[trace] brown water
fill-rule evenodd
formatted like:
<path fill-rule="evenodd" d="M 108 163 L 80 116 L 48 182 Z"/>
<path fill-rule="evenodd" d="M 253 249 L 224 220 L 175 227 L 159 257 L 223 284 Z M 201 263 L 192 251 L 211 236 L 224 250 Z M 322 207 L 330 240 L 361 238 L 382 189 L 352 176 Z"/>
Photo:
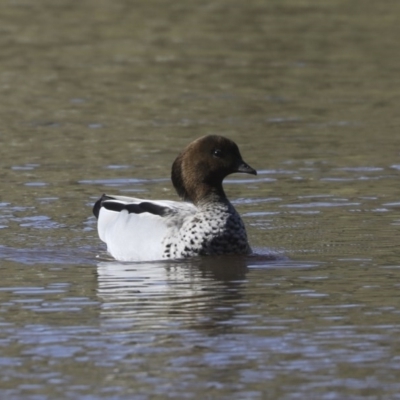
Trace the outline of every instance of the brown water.
<path fill-rule="evenodd" d="M 400 224 L 400 106 L 399 2 L 287 0 L 277 1 L 123 1 L 9 0 L 0 4 L 0 131 L 3 191 L 0 200 L 1 245 L 0 250 L 0 398 L 15 399 L 300 399 L 400 399 L 400 255 L 398 243 Z M 169 181 L 169 168 L 174 157 L 190 140 L 209 133 L 223 134 L 238 142 L 245 160 L 259 171 L 258 177 L 232 176 L 225 184 L 227 193 L 244 218 L 256 255 L 245 258 L 208 258 L 166 263 L 122 264 L 106 260 L 91 212 L 92 203 L 103 192 L 156 198 L 177 199 Z M 272 263 L 264 257 L 271 249 L 282 256 Z"/>

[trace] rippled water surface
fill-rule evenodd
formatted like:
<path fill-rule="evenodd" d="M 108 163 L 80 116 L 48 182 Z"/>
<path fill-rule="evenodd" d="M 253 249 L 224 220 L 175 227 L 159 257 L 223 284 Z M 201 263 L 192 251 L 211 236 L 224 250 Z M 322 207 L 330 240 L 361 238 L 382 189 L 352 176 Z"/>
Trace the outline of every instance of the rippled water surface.
<path fill-rule="evenodd" d="M 0 201 L 0 397 L 6 399 L 290 399 L 400 399 L 400 256 L 399 249 L 400 211 L 399 22 L 400 2 L 385 0 L 381 2 L 292 0 L 274 1 L 123 1 L 9 0 L 0 4 L 0 126 L 2 191 Z M 120 263 L 108 259 L 98 238 L 90 207 L 103 192 L 154 198 L 177 199 L 169 180 L 169 167 L 181 148 L 196 137 L 217 132 L 237 141 L 245 160 L 260 172 L 257 176 L 232 175 L 225 183 L 226 191 L 245 221 L 255 254 L 248 257 L 213 257 L 174 262 Z"/>

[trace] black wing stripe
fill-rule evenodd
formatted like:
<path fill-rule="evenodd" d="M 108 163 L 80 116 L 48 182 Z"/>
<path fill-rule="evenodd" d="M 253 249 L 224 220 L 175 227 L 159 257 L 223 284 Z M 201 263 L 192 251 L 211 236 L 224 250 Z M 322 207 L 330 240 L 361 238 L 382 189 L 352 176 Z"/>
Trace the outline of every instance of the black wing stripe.
<path fill-rule="evenodd" d="M 129 213 L 140 214 L 146 212 L 156 215 L 163 216 L 167 214 L 168 208 L 149 202 L 144 202 L 137 204 L 123 204 L 117 201 L 111 197 L 103 194 L 101 198 L 96 202 L 93 208 L 93 213 L 97 219 L 98 218 L 101 207 L 103 207 L 111 211 L 119 212 L 126 209 Z"/>
<path fill-rule="evenodd" d="M 127 209 L 129 213 L 133 213 L 138 214 L 145 212 L 151 213 L 152 214 L 161 216 L 165 215 L 168 209 L 168 208 L 152 203 L 148 202 L 141 202 L 143 203 L 135 204 L 129 204 L 125 206 L 125 209 Z"/>
<path fill-rule="evenodd" d="M 148 212 L 155 215 L 163 216 L 168 212 L 168 208 L 149 202 L 142 202 L 141 204 L 140 202 L 140 207 L 145 211 L 143 212 Z"/>

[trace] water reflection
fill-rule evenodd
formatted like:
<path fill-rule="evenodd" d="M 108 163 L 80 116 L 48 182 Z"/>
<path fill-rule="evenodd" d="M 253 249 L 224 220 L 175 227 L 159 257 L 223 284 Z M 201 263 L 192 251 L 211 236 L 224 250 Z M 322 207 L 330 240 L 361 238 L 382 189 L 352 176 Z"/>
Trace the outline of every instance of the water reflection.
<path fill-rule="evenodd" d="M 231 319 L 235 308 L 225 305 L 241 302 L 242 290 L 246 283 L 246 276 L 248 272 L 247 261 L 245 257 L 207 257 L 192 260 L 180 261 L 132 263 L 110 262 L 102 262 L 97 265 L 98 281 L 98 295 L 103 301 L 101 313 L 105 320 L 107 325 L 113 326 L 118 322 L 125 324 L 131 324 L 134 329 L 148 329 L 163 326 L 167 327 L 174 322 L 184 323 L 186 327 L 200 325 L 204 328 L 213 326 L 213 319 L 217 317 L 218 321 Z"/>
<path fill-rule="evenodd" d="M 243 297 L 248 285 L 247 275 L 251 268 L 282 268 L 285 264 L 274 255 L 268 254 L 258 254 L 251 256 L 226 256 L 206 257 L 180 261 L 171 261 L 128 263 L 113 261 L 101 262 L 97 265 L 98 285 L 97 293 L 102 302 L 101 316 L 103 325 L 107 325 L 111 329 L 121 325 L 125 327 L 131 325 L 132 329 L 155 329 L 161 326 L 169 329 L 171 324 L 178 323 L 186 328 L 219 331 L 221 324 L 235 319 L 235 315 L 244 305 Z M 302 265 L 303 268 L 311 265 Z"/>

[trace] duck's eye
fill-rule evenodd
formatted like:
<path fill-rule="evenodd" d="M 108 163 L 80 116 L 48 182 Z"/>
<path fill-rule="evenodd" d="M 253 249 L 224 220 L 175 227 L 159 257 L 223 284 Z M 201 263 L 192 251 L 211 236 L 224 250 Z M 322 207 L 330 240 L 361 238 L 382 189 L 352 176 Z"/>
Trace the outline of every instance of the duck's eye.
<path fill-rule="evenodd" d="M 213 156 L 218 158 L 222 158 L 223 156 L 223 154 L 221 150 L 219 149 L 214 149 L 212 153 Z"/>

